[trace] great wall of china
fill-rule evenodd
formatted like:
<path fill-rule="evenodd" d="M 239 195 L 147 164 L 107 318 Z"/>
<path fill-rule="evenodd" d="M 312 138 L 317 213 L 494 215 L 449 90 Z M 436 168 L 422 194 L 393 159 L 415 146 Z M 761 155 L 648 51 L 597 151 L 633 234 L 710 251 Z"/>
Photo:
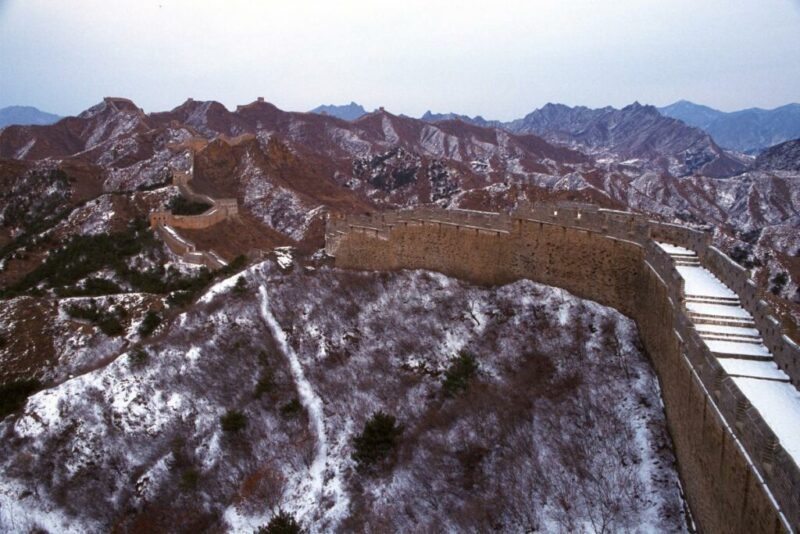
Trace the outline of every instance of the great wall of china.
<path fill-rule="evenodd" d="M 326 252 L 335 258 L 336 267 L 369 270 L 430 269 L 480 284 L 497 285 L 523 278 L 563 288 L 575 294 L 615 308 L 634 319 L 661 384 L 666 414 L 678 461 L 679 472 L 693 516 L 703 532 L 754 533 L 792 532 L 800 528 L 800 479 L 797 413 L 772 404 L 776 398 L 788 403 L 791 410 L 800 406 L 800 347 L 788 338 L 746 271 L 711 244 L 711 235 L 683 227 L 651 221 L 641 215 L 577 204 L 561 203 L 526 206 L 508 214 L 455 210 L 418 209 L 363 216 L 329 216 L 326 232 Z"/>
<path fill-rule="evenodd" d="M 238 204 L 236 199 L 216 199 L 194 192 L 189 184 L 193 176 L 194 162 L 194 155 L 191 150 L 187 155 L 190 159 L 188 172 L 174 170 L 172 174 L 172 184 L 178 187 L 182 196 L 191 201 L 207 204 L 211 206 L 206 212 L 196 215 L 175 215 L 168 211 L 159 210 L 151 213 L 149 217 L 150 227 L 158 233 L 170 250 L 185 262 L 198 265 L 203 265 L 211 269 L 218 269 L 228 264 L 214 250 L 198 251 L 193 243 L 180 235 L 175 229 L 204 229 L 238 215 Z"/>

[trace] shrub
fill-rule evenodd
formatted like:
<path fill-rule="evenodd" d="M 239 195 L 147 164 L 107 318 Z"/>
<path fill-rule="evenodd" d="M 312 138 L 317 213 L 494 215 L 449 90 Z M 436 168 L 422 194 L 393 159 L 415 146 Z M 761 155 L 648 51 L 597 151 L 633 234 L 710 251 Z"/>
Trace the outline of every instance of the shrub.
<path fill-rule="evenodd" d="M 739 264 L 743 265 L 746 263 L 750 253 L 747 249 L 737 245 L 738 246 L 734 246 L 730 253 L 730 257 Z"/>
<path fill-rule="evenodd" d="M 125 330 L 118 316 L 125 316 L 125 310 L 119 306 L 115 307 L 115 313 L 98 310 L 95 300 L 90 300 L 89 307 L 83 307 L 76 305 L 69 306 L 66 311 L 70 317 L 87 320 L 98 327 L 103 333 L 110 337 L 122 335 Z"/>
<path fill-rule="evenodd" d="M 239 276 L 234 286 L 232 292 L 233 290 L 234 295 L 241 296 L 246 294 L 248 286 L 246 280 L 243 276 Z"/>
<path fill-rule="evenodd" d="M 139 327 L 138 332 L 142 337 L 146 337 L 150 336 L 161 323 L 162 321 L 161 317 L 157 313 L 150 309 L 146 314 L 142 322 Z"/>
<path fill-rule="evenodd" d="M 171 306 L 180 307 L 191 303 L 195 295 L 195 292 L 183 290 L 179 290 L 171 293 L 167 298 L 166 302 Z"/>
<path fill-rule="evenodd" d="M 167 208 L 175 215 L 198 215 L 203 213 L 209 209 L 212 205 L 205 203 L 192 201 L 187 199 L 182 196 L 178 196 L 173 198 L 167 205 Z"/>
<path fill-rule="evenodd" d="M 24 277 L 7 292 L 11 295 L 31 289 L 44 282 L 51 287 L 68 286 L 103 268 L 110 267 L 118 271 L 123 269 L 125 258 L 141 252 L 145 244 L 153 241 L 153 235 L 147 228 L 147 222 L 142 219 L 137 219 L 123 232 L 73 236 L 64 246 L 51 252 L 45 262 Z"/>
<path fill-rule="evenodd" d="M 442 384 L 442 388 L 443 392 L 446 397 L 452 397 L 466 390 L 471 379 L 477 371 L 478 367 L 474 357 L 470 354 L 466 352 L 462 352 L 451 364 L 445 374 L 445 378 Z"/>
<path fill-rule="evenodd" d="M 226 432 L 233 433 L 238 432 L 246 427 L 247 419 L 243 413 L 238 411 L 229 411 L 224 415 L 220 419 L 222 430 Z"/>
<path fill-rule="evenodd" d="M 183 472 L 180 479 L 179 483 L 179 487 L 182 491 L 186 492 L 191 491 L 197 488 L 199 480 L 199 473 L 194 469 L 190 469 Z"/>
<path fill-rule="evenodd" d="M 229 275 L 243 268 L 247 263 L 247 258 L 243 255 L 239 255 L 232 261 L 226 266 L 221 268 L 216 271 L 219 274 L 223 276 Z"/>
<path fill-rule="evenodd" d="M 294 518 L 290 515 L 282 510 L 280 510 L 277 514 L 273 516 L 269 523 L 265 526 L 259 528 L 256 534 L 300 534 L 304 532 L 303 530 Z"/>
<path fill-rule="evenodd" d="M 255 388 L 254 395 L 256 399 L 261 398 L 264 394 L 272 391 L 274 384 L 272 374 L 268 371 L 263 372 L 258 381 Z"/>
<path fill-rule="evenodd" d="M 369 467 L 384 459 L 396 446 L 404 428 L 397 423 L 394 416 L 378 411 L 366 422 L 362 433 L 354 438 L 354 450 L 352 457 L 361 469 Z"/>
<path fill-rule="evenodd" d="M 128 357 L 129 363 L 132 367 L 137 368 L 143 367 L 147 362 L 149 358 L 148 354 L 143 348 L 138 348 L 131 352 Z"/>
<path fill-rule="evenodd" d="M 748 232 L 744 232 L 740 234 L 741 239 L 746 242 L 751 244 L 755 244 L 758 240 L 763 230 L 759 229 L 755 229 Z"/>
<path fill-rule="evenodd" d="M 91 296 L 96 296 L 120 293 L 124 291 L 114 282 L 106 279 L 90 277 L 85 280 L 82 287 L 75 286 L 56 289 L 56 293 L 60 297 Z"/>
<path fill-rule="evenodd" d="M 110 337 L 114 337 L 119 336 L 125 333 L 125 329 L 117 316 L 110 314 L 103 314 L 97 322 L 97 325 L 103 333 Z"/>
<path fill-rule="evenodd" d="M 18 380 L 7 383 L 0 386 L 0 419 L 20 408 L 28 397 L 32 394 L 41 389 L 41 385 L 38 380 L 33 379 L 29 380 Z"/>
<path fill-rule="evenodd" d="M 300 402 L 297 398 L 293 398 L 292 400 L 283 405 L 280 409 L 281 414 L 285 417 L 292 418 L 299 416 L 303 412 L 304 408 Z"/>

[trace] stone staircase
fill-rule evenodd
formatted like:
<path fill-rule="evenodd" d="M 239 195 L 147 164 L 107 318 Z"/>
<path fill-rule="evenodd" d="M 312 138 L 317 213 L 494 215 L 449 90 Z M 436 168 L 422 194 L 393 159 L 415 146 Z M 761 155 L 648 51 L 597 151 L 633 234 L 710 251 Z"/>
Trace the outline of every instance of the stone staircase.
<path fill-rule="evenodd" d="M 733 376 L 780 382 L 789 382 L 789 376 L 777 369 L 772 355 L 765 345 L 751 314 L 741 306 L 740 298 L 729 288 L 709 271 L 703 268 L 696 253 L 692 250 L 663 243 L 658 243 L 673 260 L 685 283 L 685 299 L 684 304 L 687 314 L 691 319 L 698 334 L 723 367 Z"/>

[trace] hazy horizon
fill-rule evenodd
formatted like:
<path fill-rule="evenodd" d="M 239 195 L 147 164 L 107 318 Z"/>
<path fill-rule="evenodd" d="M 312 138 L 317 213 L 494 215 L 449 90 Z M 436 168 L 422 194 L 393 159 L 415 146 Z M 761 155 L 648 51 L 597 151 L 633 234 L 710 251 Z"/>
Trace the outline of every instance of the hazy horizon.
<path fill-rule="evenodd" d="M 393 113 L 419 116 L 427 110 L 505 120 L 521 117 L 548 102 L 595 107 L 622 107 L 635 101 L 662 106 L 684 99 L 728 112 L 755 107 L 769 109 L 800 101 L 800 1 L 768 0 L 761 2 L 709 0 L 699 5 L 691 1 L 624 0 L 607 6 L 593 1 L 507 1 L 488 8 L 481 2 L 427 4 L 418 0 L 402 3 L 345 1 L 337 3 L 307 0 L 290 5 L 233 1 L 223 5 L 182 0 L 127 0 L 111 4 L 97 0 L 53 3 L 42 0 L 0 0 L 0 106 L 29 105 L 60 115 L 74 115 L 111 95 L 129 98 L 148 112 L 170 110 L 189 98 L 219 101 L 231 110 L 260 96 L 285 110 L 306 111 L 323 104 L 343 105 L 355 100 L 369 110 L 382 106 Z"/>

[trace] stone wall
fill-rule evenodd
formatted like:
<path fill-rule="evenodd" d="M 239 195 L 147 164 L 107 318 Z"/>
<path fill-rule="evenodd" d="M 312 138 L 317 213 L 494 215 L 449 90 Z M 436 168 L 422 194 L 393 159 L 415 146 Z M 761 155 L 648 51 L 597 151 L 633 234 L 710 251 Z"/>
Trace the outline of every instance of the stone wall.
<path fill-rule="evenodd" d="M 511 215 L 470 211 L 421 209 L 347 218 L 329 217 L 326 235 L 326 252 L 335 257 L 337 267 L 380 271 L 422 267 L 481 284 L 496 285 L 524 278 L 566 289 L 579 296 L 614 307 L 635 320 L 661 382 L 668 423 L 675 445 L 681 478 L 696 520 L 705 532 L 783 532 L 800 525 L 800 471 L 758 413 L 750 405 L 697 334 L 683 309 L 683 281 L 669 256 L 653 242 L 653 238 L 694 249 L 705 266 L 736 291 L 744 290 L 742 304 L 755 316 L 758 326 L 775 327 L 761 332 L 782 369 L 797 383 L 799 355 L 772 321 L 770 313 L 737 266 L 710 245 L 710 235 L 683 227 L 653 222 L 640 215 L 573 203 L 525 205 Z"/>
<path fill-rule="evenodd" d="M 152 212 L 149 217 L 151 229 L 161 225 L 168 225 L 176 228 L 195 229 L 202 229 L 207 228 L 227 219 L 232 218 L 238 215 L 238 201 L 234 198 L 215 199 L 203 194 L 197 193 L 190 187 L 189 183 L 192 179 L 193 167 L 193 152 L 191 156 L 189 172 L 173 171 L 172 178 L 172 184 L 178 187 L 182 196 L 194 202 L 208 204 L 212 207 L 205 212 L 197 215 L 175 215 L 168 211 L 164 210 Z"/>
<path fill-rule="evenodd" d="M 213 251 L 197 251 L 194 244 L 171 232 L 168 226 L 158 226 L 156 230 L 171 251 L 177 255 L 185 262 L 204 266 L 213 270 L 221 268 L 228 264 Z"/>
<path fill-rule="evenodd" d="M 169 211 L 161 210 L 150 213 L 149 219 L 151 228 L 155 230 L 161 235 L 168 247 L 184 261 L 190 263 L 203 265 L 212 269 L 219 269 L 227 264 L 215 251 L 196 251 L 194 244 L 179 236 L 173 229 L 177 228 L 190 229 L 205 229 L 225 220 L 238 216 L 238 203 L 236 199 L 216 199 L 194 192 L 189 185 L 193 173 L 194 161 L 194 154 L 190 150 L 189 172 L 173 171 L 172 181 L 179 189 L 182 195 L 192 201 L 212 205 L 210 209 L 200 215 L 174 215 Z"/>

